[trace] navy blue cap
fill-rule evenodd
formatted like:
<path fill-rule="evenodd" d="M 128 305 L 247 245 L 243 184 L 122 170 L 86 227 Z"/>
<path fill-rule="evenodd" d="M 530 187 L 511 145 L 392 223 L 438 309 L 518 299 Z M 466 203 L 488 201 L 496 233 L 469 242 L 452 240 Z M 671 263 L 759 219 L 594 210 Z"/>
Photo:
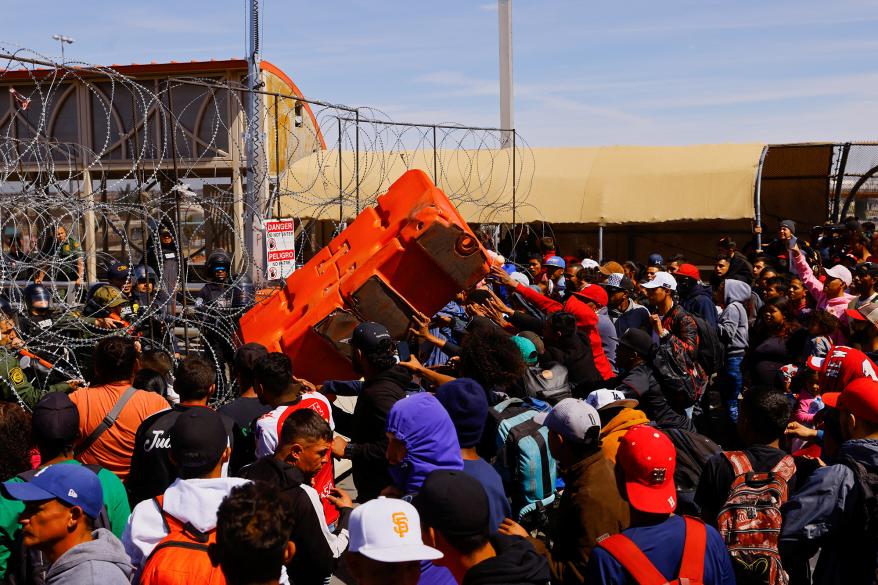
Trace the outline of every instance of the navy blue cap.
<path fill-rule="evenodd" d="M 466 378 L 460 378 L 437 387 L 436 397 L 446 410 L 455 427 L 460 446 L 464 448 L 475 446 L 480 442 L 488 414 L 488 404 L 486 394 L 482 386 L 474 380 Z"/>
<path fill-rule="evenodd" d="M 390 334 L 387 328 L 379 323 L 371 322 L 362 322 L 354 330 L 350 339 L 350 344 L 357 349 L 368 355 L 374 353 L 384 339 L 392 339 Z"/>
<path fill-rule="evenodd" d="M 103 506 L 103 490 L 99 479 L 95 473 L 83 466 L 71 463 L 60 463 L 41 469 L 29 482 L 7 481 L 2 484 L 12 498 L 25 502 L 58 499 L 70 505 L 80 507 L 86 515 L 94 519 L 98 517 Z"/>
<path fill-rule="evenodd" d="M 108 280 L 117 280 L 121 281 L 126 280 L 129 276 L 132 268 L 128 265 L 117 261 L 112 261 L 107 268 L 107 276 Z"/>

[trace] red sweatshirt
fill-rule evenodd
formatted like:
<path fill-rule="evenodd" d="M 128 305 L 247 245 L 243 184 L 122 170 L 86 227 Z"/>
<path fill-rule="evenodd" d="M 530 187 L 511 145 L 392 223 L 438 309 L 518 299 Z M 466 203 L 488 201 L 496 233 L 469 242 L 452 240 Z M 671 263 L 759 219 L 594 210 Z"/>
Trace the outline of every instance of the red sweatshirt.
<path fill-rule="evenodd" d="M 520 284 L 516 288 L 516 292 L 543 311 L 549 314 L 565 311 L 574 315 L 578 326 L 587 336 L 593 355 L 595 367 L 604 380 L 608 380 L 614 376 L 611 366 L 604 353 L 601 339 L 598 329 L 598 316 L 587 304 L 571 295 L 563 304 L 541 294 L 527 286 Z"/>

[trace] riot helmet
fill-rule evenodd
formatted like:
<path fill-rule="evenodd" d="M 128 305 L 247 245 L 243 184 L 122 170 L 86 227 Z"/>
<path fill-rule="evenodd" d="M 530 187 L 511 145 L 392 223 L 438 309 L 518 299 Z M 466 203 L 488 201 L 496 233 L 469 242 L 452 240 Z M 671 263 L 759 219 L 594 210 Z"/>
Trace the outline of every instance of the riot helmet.
<path fill-rule="evenodd" d="M 46 287 L 40 284 L 32 283 L 25 288 L 23 296 L 28 311 L 33 314 L 45 314 L 50 310 L 51 304 L 51 293 Z"/>

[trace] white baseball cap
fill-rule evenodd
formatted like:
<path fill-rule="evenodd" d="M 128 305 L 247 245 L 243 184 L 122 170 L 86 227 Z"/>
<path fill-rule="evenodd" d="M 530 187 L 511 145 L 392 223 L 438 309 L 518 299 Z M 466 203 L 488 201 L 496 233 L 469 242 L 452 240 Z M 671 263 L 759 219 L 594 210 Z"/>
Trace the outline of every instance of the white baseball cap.
<path fill-rule="evenodd" d="M 675 291 L 677 287 L 677 283 L 674 277 L 669 272 L 660 271 L 655 274 L 653 280 L 641 283 L 641 286 L 646 289 L 652 289 L 662 287 L 670 290 Z"/>
<path fill-rule="evenodd" d="M 841 280 L 845 285 L 847 287 L 851 285 L 852 281 L 852 275 L 849 269 L 844 266 L 839 264 L 825 270 L 827 276 Z"/>
<path fill-rule="evenodd" d="M 586 269 L 599 269 L 600 267 L 598 262 L 590 258 L 586 258 L 581 261 L 581 266 Z"/>
<path fill-rule="evenodd" d="M 586 398 L 586 402 L 599 411 L 608 408 L 614 408 L 618 407 L 627 408 L 635 408 L 639 403 L 637 400 L 628 398 L 620 390 L 606 389 L 598 389 L 590 393 Z"/>
<path fill-rule="evenodd" d="M 404 500 L 379 497 L 356 508 L 352 511 L 349 522 L 349 550 L 381 562 L 402 562 L 440 559 L 444 554 L 434 548 L 424 545 L 422 541 L 420 516 L 414 506 Z"/>

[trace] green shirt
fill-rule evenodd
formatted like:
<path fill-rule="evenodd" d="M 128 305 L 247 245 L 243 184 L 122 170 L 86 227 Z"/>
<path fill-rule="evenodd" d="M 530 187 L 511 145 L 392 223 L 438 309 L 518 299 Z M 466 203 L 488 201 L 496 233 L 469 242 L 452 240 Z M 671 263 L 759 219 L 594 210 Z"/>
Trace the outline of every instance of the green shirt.
<path fill-rule="evenodd" d="M 78 258 L 82 255 L 82 251 L 80 243 L 77 239 L 69 236 L 59 248 L 58 255 L 61 259 L 72 258 Z"/>
<path fill-rule="evenodd" d="M 6 401 L 18 403 L 17 395 L 28 409 L 32 409 L 45 392 L 35 388 L 22 369 L 16 354 L 9 351 L 4 348 L 0 348 L 0 398 Z M 46 392 L 69 392 L 72 388 L 65 381 L 47 386 Z"/>
<path fill-rule="evenodd" d="M 102 487 L 104 503 L 106 507 L 111 530 L 117 538 L 121 539 L 127 524 L 131 511 L 126 491 L 120 479 L 110 471 L 102 468 L 97 474 Z M 25 507 L 22 501 L 7 498 L 4 490 L 0 496 L 0 580 L 5 579 L 10 552 L 20 530 L 18 519 Z M 82 465 L 79 461 L 70 459 L 57 464 L 67 464 Z M 7 481 L 14 482 L 24 482 L 17 476 Z"/>

